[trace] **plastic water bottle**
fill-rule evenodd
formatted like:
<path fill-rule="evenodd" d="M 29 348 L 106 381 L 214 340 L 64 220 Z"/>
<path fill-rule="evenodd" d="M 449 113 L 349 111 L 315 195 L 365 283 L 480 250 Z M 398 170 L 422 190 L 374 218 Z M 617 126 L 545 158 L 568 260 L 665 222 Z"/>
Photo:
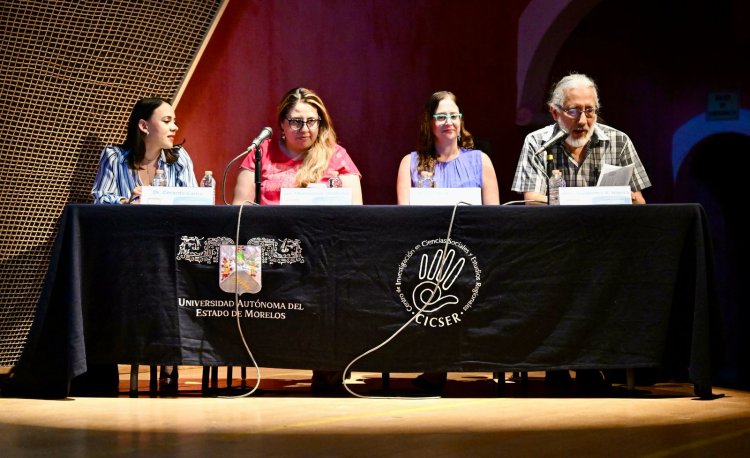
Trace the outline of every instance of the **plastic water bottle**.
<path fill-rule="evenodd" d="M 549 205 L 560 205 L 559 194 L 559 189 L 566 186 L 566 183 L 564 179 L 560 170 L 556 169 L 552 171 L 552 175 L 549 181 Z"/>
<path fill-rule="evenodd" d="M 338 172 L 336 171 L 332 171 L 332 175 L 328 180 L 328 188 L 339 188 L 343 187 L 343 184 Z"/>
<path fill-rule="evenodd" d="M 215 180 L 212 175 L 212 171 L 208 170 L 206 170 L 202 179 L 201 178 L 200 186 L 203 187 L 208 187 L 216 189 L 215 188 L 215 184 L 216 184 Z"/>
<path fill-rule="evenodd" d="M 199 184 L 200 187 L 206 187 L 212 189 L 212 193 L 214 204 L 215 202 L 215 188 L 216 182 L 212 175 L 212 171 L 206 170 Z"/>
<path fill-rule="evenodd" d="M 417 188 L 432 188 L 436 187 L 435 182 L 433 178 L 433 173 L 428 171 L 421 171 L 420 176 L 417 183 Z"/>
<path fill-rule="evenodd" d="M 163 169 L 157 169 L 155 175 L 151 184 L 153 186 L 167 186 L 167 181 Z"/>

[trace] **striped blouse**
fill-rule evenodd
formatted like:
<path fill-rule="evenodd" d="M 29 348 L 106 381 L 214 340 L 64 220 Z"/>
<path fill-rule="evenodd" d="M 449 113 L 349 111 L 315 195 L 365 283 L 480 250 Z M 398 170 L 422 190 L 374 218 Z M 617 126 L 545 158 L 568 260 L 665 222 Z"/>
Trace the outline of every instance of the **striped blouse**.
<path fill-rule="evenodd" d="M 92 189 L 92 194 L 95 204 L 118 204 L 122 198 L 129 199 L 134 188 L 143 185 L 137 171 L 129 167 L 127 159 L 130 151 L 118 146 L 107 146 L 102 150 L 98 171 Z M 177 161 L 170 164 L 166 163 L 163 151 L 157 162 L 158 168 L 163 169 L 167 182 L 167 186 L 194 187 L 198 185 L 195 177 L 192 160 L 185 149 L 180 148 L 178 152 L 179 156 Z"/>

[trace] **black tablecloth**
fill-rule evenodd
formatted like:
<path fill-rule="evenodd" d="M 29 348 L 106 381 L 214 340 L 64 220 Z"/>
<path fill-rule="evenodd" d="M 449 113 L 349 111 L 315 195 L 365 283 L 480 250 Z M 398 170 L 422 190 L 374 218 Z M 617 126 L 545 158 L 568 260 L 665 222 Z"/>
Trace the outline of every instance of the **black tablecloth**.
<path fill-rule="evenodd" d="M 248 344 L 260 366 L 341 370 L 358 355 L 383 342 L 424 307 L 424 312 L 383 348 L 357 361 L 352 370 L 403 372 L 430 370 L 465 371 L 511 371 L 663 367 L 687 371 L 699 396 L 711 395 L 711 328 L 716 309 L 711 252 L 704 212 L 698 204 L 673 205 L 553 207 L 458 207 L 451 227 L 453 207 L 345 206 L 294 206 L 244 207 L 240 222 L 239 244 L 262 245 L 261 290 L 240 295 L 239 319 Z M 220 289 L 221 260 L 217 246 L 236 242 L 239 207 L 69 205 L 63 214 L 52 260 L 27 345 L 9 383 L 18 393 L 66 395 L 70 379 L 85 372 L 89 364 L 110 363 L 128 364 L 247 365 L 250 361 L 238 334 L 233 293 Z M 442 252 L 450 231 L 448 251 Z"/>

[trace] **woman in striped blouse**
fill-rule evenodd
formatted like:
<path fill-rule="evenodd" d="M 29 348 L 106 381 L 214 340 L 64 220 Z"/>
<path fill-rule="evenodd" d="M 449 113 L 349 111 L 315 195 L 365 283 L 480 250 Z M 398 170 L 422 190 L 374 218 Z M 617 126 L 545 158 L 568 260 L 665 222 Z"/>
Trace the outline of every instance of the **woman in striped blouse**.
<path fill-rule="evenodd" d="M 142 186 L 151 184 L 158 168 L 163 170 L 167 186 L 179 186 L 196 187 L 197 183 L 194 173 L 192 161 L 184 148 L 174 144 L 175 134 L 179 128 L 176 124 L 174 110 L 167 100 L 159 98 L 143 98 L 136 103 L 129 117 L 125 142 L 121 145 L 105 147 L 101 155 L 98 171 L 93 185 L 92 194 L 95 203 L 118 204 L 139 203 Z"/>
<path fill-rule="evenodd" d="M 167 186 L 197 186 L 192 161 L 186 151 L 179 145 L 175 146 L 174 141 L 177 129 L 174 110 L 168 101 L 160 98 L 144 98 L 136 102 L 129 118 L 125 142 L 121 145 L 105 147 L 101 155 L 98 171 L 93 186 L 92 193 L 95 203 L 112 204 L 138 204 L 142 186 L 151 185 L 158 169 L 163 170 Z M 176 366 L 161 366 L 159 385 L 162 391 L 177 392 L 178 371 Z"/>

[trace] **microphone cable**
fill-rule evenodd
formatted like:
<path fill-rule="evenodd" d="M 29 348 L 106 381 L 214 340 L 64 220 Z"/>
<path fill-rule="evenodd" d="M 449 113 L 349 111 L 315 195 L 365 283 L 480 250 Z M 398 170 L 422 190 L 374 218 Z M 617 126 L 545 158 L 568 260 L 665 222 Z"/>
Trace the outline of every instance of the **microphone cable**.
<path fill-rule="evenodd" d="M 424 314 L 424 309 L 426 305 L 431 303 L 439 288 L 439 282 L 436 282 L 434 287 L 428 300 L 423 307 L 419 307 L 415 304 L 413 304 L 417 312 L 396 331 L 382 342 L 356 357 L 347 365 L 342 373 L 342 386 L 352 395 L 358 398 L 371 399 L 408 399 L 412 400 L 433 399 L 439 399 L 441 396 L 424 396 L 416 397 L 394 396 L 377 396 L 361 395 L 351 390 L 346 382 L 346 375 L 354 363 L 366 356 L 380 349 L 390 342 L 408 326 L 420 316 Z M 440 264 L 436 275 L 436 279 L 442 278 L 444 268 L 447 257 L 447 251 L 451 235 L 458 206 L 462 204 L 471 206 L 471 204 L 462 201 L 456 203 L 453 209 Z"/>
<path fill-rule="evenodd" d="M 225 205 L 230 205 L 226 198 L 226 193 L 225 191 L 228 171 L 231 165 L 238 160 L 248 154 L 251 150 L 251 148 L 248 148 L 230 161 L 225 168 L 223 173 L 222 186 L 222 198 Z M 240 212 L 241 215 L 241 209 Z"/>
<path fill-rule="evenodd" d="M 235 313 L 237 326 L 240 336 L 243 345 L 252 362 L 256 372 L 256 382 L 254 387 L 249 391 L 240 395 L 232 396 L 217 396 L 222 399 L 236 399 L 250 396 L 259 389 L 261 378 L 259 366 L 250 349 L 243 332 L 240 320 L 239 305 L 239 271 L 237 267 L 241 221 L 242 213 L 246 202 L 241 202 L 238 214 L 235 242 L 234 258 L 235 268 Z M 258 205 L 252 201 L 251 204 Z"/>

